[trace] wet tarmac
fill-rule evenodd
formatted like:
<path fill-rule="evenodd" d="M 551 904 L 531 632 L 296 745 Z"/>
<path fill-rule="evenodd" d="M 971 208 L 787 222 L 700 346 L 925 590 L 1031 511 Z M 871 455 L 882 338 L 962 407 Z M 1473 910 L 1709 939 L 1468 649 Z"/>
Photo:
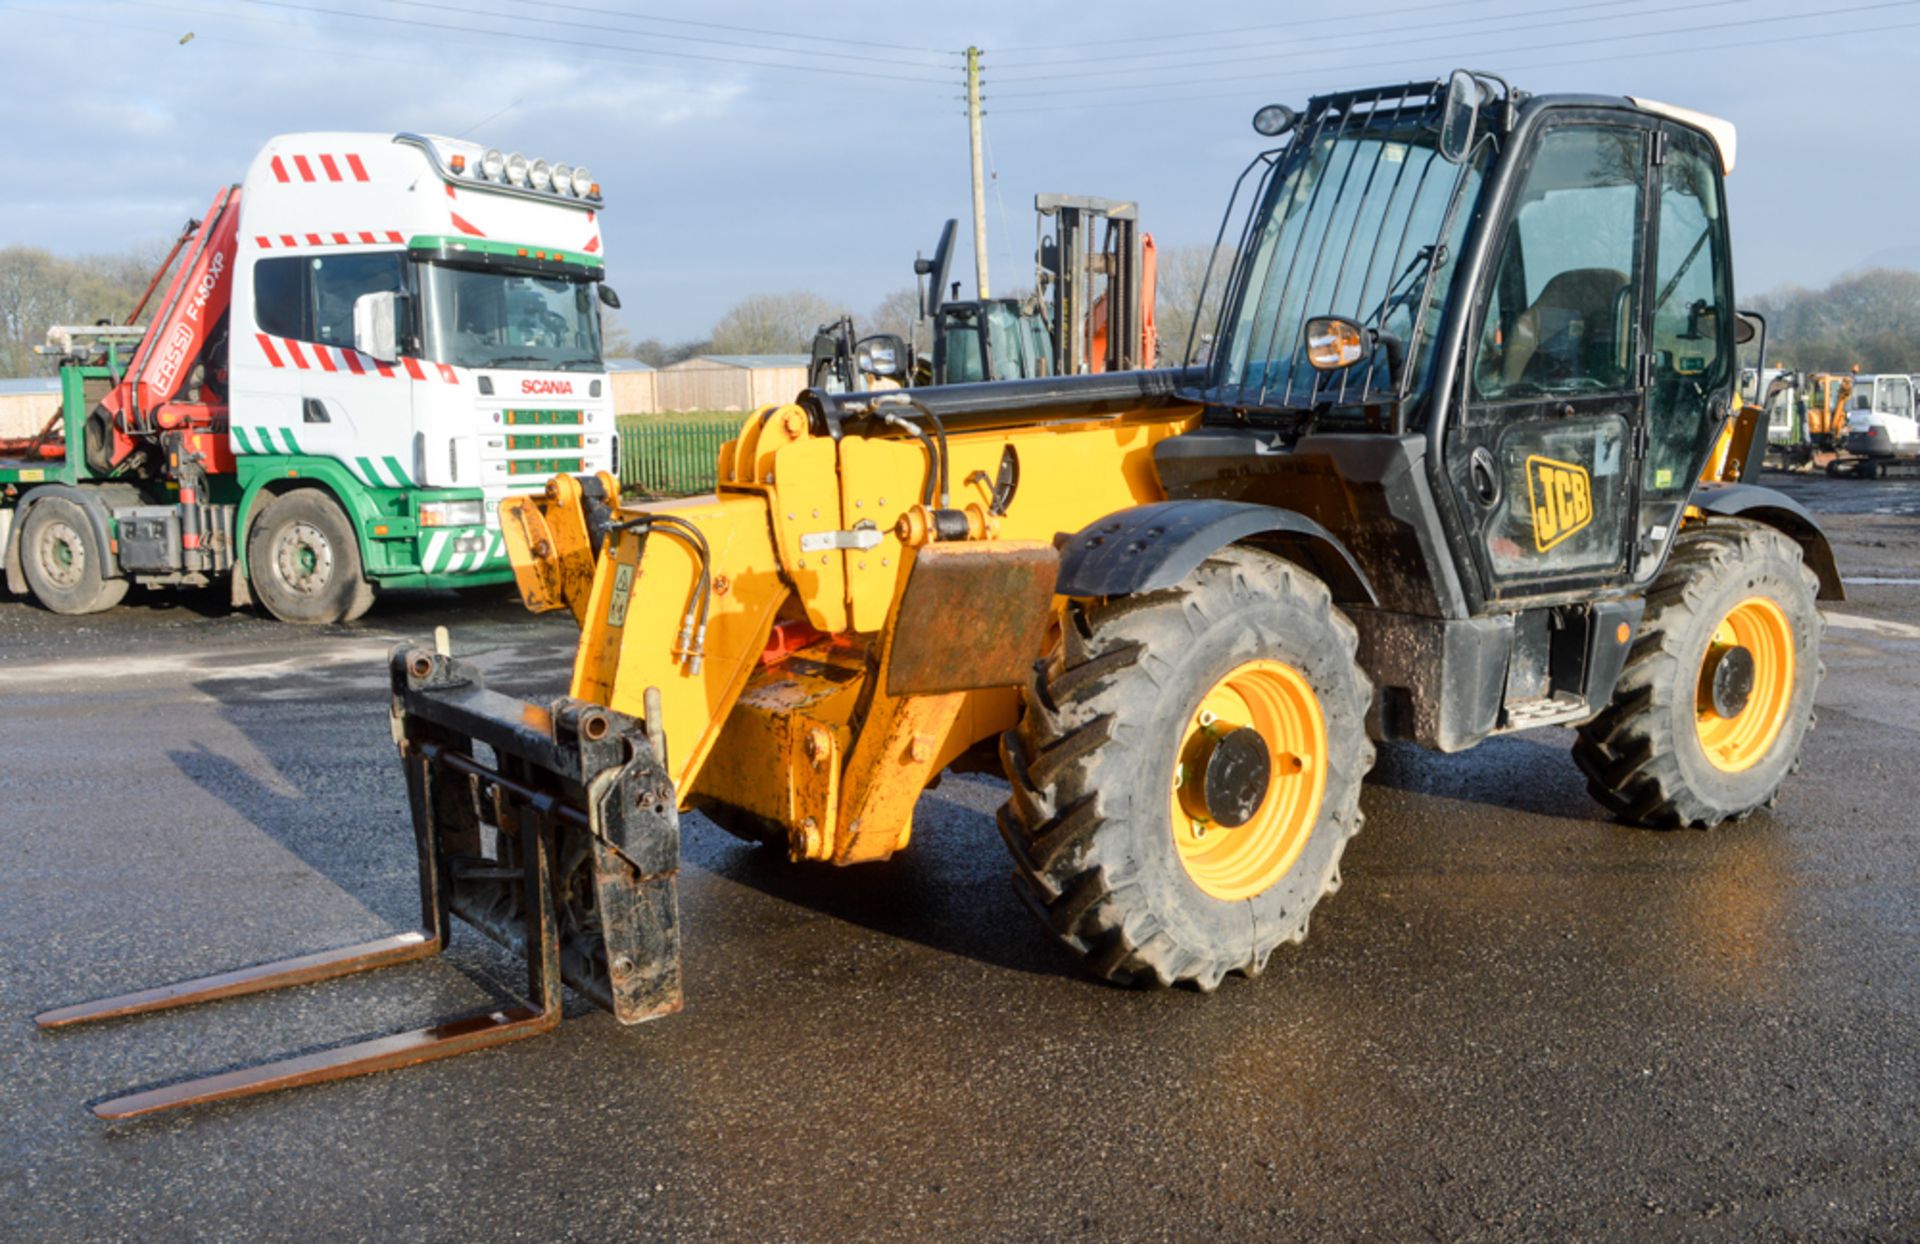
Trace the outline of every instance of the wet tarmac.
<path fill-rule="evenodd" d="M 1717 832 L 1648 833 L 1611 824 L 1587 797 L 1559 729 L 1508 737 L 1456 758 L 1383 747 L 1339 893 L 1319 908 L 1307 944 L 1214 994 L 1125 992 L 1080 976 L 1017 903 L 992 819 L 1000 784 L 953 776 L 921 802 L 914 846 L 889 865 L 800 869 L 691 818 L 682 877 L 688 1007 L 682 1015 L 628 1030 L 575 997 L 557 1034 L 424 1067 L 125 1124 L 99 1124 L 84 1103 L 121 1090 L 459 1013 L 518 988 L 519 965 L 463 927 L 446 957 L 369 976 L 69 1033 L 36 1033 L 35 1010 L 187 975 L 366 939 L 407 926 L 416 914 L 411 838 L 386 723 L 383 652 L 453 614 L 454 643 L 506 690 L 545 698 L 563 687 L 572 628 L 501 599 L 401 598 L 355 626 L 302 632 L 227 611 L 216 598 L 147 596 L 98 619 L 59 619 L 15 601 L 0 604 L 0 1234 L 8 1240 L 984 1239 L 1915 1239 L 1920 1222 L 1920 484 L 1786 480 L 1829 520 L 1853 599 L 1832 611 L 1819 725 L 1776 811 Z"/>

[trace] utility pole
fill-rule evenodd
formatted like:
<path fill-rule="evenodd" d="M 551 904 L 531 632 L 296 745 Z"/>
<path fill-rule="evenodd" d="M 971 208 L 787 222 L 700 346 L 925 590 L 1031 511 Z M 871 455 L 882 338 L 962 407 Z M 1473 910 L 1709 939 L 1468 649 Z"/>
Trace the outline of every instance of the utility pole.
<path fill-rule="evenodd" d="M 972 202 L 977 295 L 982 301 L 990 298 L 986 230 L 986 217 L 982 149 L 980 77 L 980 49 L 970 46 L 966 52 L 966 83 L 971 152 L 972 186 Z"/>

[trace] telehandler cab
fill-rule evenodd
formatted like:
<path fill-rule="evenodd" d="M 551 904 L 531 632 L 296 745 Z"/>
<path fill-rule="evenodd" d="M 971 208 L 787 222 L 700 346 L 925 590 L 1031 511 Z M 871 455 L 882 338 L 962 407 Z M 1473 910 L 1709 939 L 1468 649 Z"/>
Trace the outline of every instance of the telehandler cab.
<path fill-rule="evenodd" d="M 1734 155 L 1731 125 L 1649 100 L 1526 95 L 1485 74 L 1345 92 L 1259 112 L 1255 129 L 1291 138 L 1251 163 L 1217 340 L 1204 367 L 837 396 L 814 392 L 754 414 L 722 452 L 713 496 L 629 505 L 610 477 L 555 477 L 542 495 L 502 506 L 513 563 L 530 608 L 571 611 L 582 631 L 569 694 L 544 707 L 502 697 L 446 650 L 403 647 L 392 656 L 392 721 L 408 784 L 422 876 L 423 928 L 391 940 L 48 1013 L 48 1027 L 299 983 L 439 951 L 450 911 L 527 956 L 532 1000 L 465 1019 L 98 1103 L 111 1118 L 421 1061 L 556 1025 L 562 980 L 630 1023 L 681 1007 L 676 881 L 683 810 L 806 860 L 872 863 L 909 846 L 916 798 L 945 769 L 1003 768 L 1011 793 L 999 816 L 1019 892 L 1057 939 L 1109 981 L 1214 988 L 1227 973 L 1257 974 L 1334 888 L 1378 739 L 1453 751 L 1525 727 L 1578 725 L 1573 755 L 1603 807 L 1637 825 L 1707 827 L 1769 805 L 1800 753 L 1821 674 L 1819 599 L 1841 596 L 1831 554 L 1814 520 L 1790 500 L 1751 485 L 1757 405 L 1733 419 L 1739 329 L 1722 177 Z"/>

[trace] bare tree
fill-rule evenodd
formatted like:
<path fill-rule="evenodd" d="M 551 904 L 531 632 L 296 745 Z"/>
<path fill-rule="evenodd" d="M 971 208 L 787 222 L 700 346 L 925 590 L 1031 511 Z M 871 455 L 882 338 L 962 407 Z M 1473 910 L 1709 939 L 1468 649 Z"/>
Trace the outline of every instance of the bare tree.
<path fill-rule="evenodd" d="M 1189 338 L 1193 338 L 1192 361 L 1203 359 L 1213 334 L 1217 332 L 1222 290 L 1233 259 L 1232 247 L 1215 248 L 1202 244 L 1158 248 L 1155 311 L 1158 340 L 1157 365 L 1178 367 L 1188 361 Z M 1207 271 L 1210 257 L 1213 261 L 1210 280 Z M 1198 322 L 1199 333 L 1192 332 Z"/>
<path fill-rule="evenodd" d="M 41 249 L 17 246 L 0 249 L 0 376 L 45 375 L 46 365 L 33 354 L 33 346 L 44 343 L 47 327 L 56 324 L 89 324 L 101 320 L 122 321 L 130 314 L 165 255 L 165 247 L 145 245 L 118 254 L 63 258 Z"/>
<path fill-rule="evenodd" d="M 888 333 L 907 338 L 913 335 L 913 330 L 920 317 L 920 293 L 915 287 L 906 287 L 889 293 L 860 323 L 861 334 Z M 926 340 L 923 332 L 919 339 Z"/>
<path fill-rule="evenodd" d="M 1821 291 L 1789 286 L 1751 300 L 1753 306 L 1769 317 L 1769 364 L 1780 362 L 1805 370 L 1844 371 L 1857 365 L 1862 372 L 1920 371 L 1920 273 L 1881 268 L 1846 275 Z"/>
<path fill-rule="evenodd" d="M 804 290 L 778 294 L 757 294 L 744 299 L 721 317 L 711 333 L 711 351 L 724 354 L 791 353 L 807 351 L 817 329 L 847 313 L 827 299 Z"/>

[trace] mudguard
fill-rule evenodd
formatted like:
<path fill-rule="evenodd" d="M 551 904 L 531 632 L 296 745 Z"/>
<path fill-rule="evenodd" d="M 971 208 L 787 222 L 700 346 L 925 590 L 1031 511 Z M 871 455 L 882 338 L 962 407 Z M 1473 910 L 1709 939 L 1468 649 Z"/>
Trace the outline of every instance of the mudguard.
<path fill-rule="evenodd" d="M 1111 597 L 1165 589 L 1178 584 L 1209 555 L 1235 543 L 1248 542 L 1275 549 L 1324 580 L 1338 602 L 1377 604 L 1374 590 L 1350 552 L 1324 527 L 1302 514 L 1269 506 L 1215 499 L 1197 499 L 1153 503 L 1112 513 L 1068 538 L 1062 546 L 1057 593 L 1070 596 Z"/>
<path fill-rule="evenodd" d="M 1814 572 L 1819 582 L 1818 601 L 1845 601 L 1844 587 L 1829 543 L 1815 516 L 1796 500 L 1774 489 L 1743 483 L 1703 483 L 1696 488 L 1690 503 L 1707 514 L 1718 517 L 1737 517 L 1775 527 L 1800 544 L 1807 567 Z"/>

